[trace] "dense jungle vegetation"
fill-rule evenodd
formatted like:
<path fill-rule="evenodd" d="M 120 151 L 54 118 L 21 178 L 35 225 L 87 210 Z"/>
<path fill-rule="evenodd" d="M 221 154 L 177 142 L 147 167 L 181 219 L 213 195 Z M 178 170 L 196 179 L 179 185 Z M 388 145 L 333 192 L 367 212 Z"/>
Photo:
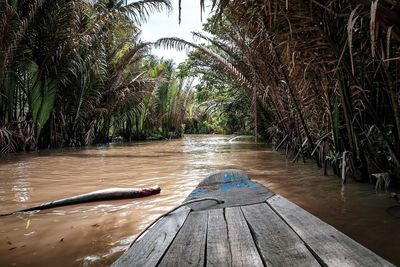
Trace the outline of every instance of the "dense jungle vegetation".
<path fill-rule="evenodd" d="M 210 4 L 213 10 L 212 17 L 203 25 L 207 34 L 195 33 L 198 43 L 171 37 L 160 40 L 154 45 L 177 49 L 191 49 L 189 59 L 177 67 L 171 62 L 148 55 L 152 44 L 140 41 L 140 24 L 155 11 L 165 11 L 171 8 L 168 0 L 121 1 L 115 0 L 86 1 L 82 0 L 37 1 L 7 0 L 0 3 L 0 148 L 3 153 L 49 147 L 79 146 L 110 141 L 118 137 L 128 141 L 148 137 L 170 137 L 188 133 L 253 133 L 270 141 L 295 159 L 300 157 L 313 158 L 320 167 L 331 165 L 335 173 L 348 172 L 358 181 L 369 181 L 374 173 L 388 173 L 377 177 L 379 184 L 400 181 L 400 45 L 400 2 L 391 0 L 351 0 L 327 1 L 305 0 L 298 1 L 276 0 L 256 1 L 214 0 L 209 3 L 201 0 L 201 5 Z"/>

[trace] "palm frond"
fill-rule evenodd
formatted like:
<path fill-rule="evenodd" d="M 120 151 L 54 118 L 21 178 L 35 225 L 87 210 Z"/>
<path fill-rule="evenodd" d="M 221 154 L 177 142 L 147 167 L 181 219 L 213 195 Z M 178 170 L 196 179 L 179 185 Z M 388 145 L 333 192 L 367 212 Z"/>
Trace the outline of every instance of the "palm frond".
<path fill-rule="evenodd" d="M 160 47 L 171 48 L 177 49 L 178 51 L 182 51 L 183 49 L 196 48 L 204 52 L 219 63 L 234 77 L 247 88 L 252 92 L 255 91 L 255 86 L 239 71 L 229 62 L 216 53 L 200 45 L 178 38 L 162 38 L 157 40 L 155 44 L 156 47 Z"/>

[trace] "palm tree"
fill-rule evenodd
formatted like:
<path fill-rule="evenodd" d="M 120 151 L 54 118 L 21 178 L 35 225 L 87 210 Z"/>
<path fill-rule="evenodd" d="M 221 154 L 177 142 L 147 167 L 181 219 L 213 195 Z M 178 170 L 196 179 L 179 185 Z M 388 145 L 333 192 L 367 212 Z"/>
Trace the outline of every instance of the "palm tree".
<path fill-rule="evenodd" d="M 89 2 L 77 0 L 71 1 L 51 1 L 40 0 L 31 2 L 27 1 L 3 1 L 1 5 L 2 33 L 0 43 L 0 101 L 2 133 L 0 142 L 15 150 L 37 146 L 41 147 L 71 145 L 81 145 L 91 142 L 94 138 L 86 138 L 98 132 L 108 136 L 108 127 L 111 116 L 117 107 L 133 97 L 144 88 L 155 84 L 146 75 L 146 71 L 140 68 L 140 62 L 147 52 L 148 44 L 139 41 L 139 26 L 151 12 L 171 7 L 168 0 L 148 0 L 125 3 L 121 1 L 101 1 Z"/>

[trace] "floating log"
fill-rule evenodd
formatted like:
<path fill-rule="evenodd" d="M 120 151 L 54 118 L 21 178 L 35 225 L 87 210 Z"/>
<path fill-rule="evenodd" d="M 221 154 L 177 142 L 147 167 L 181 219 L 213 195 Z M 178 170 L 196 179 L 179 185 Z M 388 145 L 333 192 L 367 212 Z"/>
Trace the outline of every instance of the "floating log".
<path fill-rule="evenodd" d="M 245 173 L 239 170 L 226 170 L 212 175 L 201 182 L 198 186 L 187 198 L 183 204 L 188 204 L 178 208 L 158 220 L 132 243 L 128 250 L 112 265 L 114 267 L 135 266 L 285 266 L 393 266 L 392 264 L 337 230 L 283 197 L 272 192 L 261 185 L 248 179 Z M 222 201 L 209 201 L 212 197 Z M 199 200 L 195 204 L 192 200 Z"/>
<path fill-rule="evenodd" d="M 11 215 L 16 213 L 32 211 L 40 210 L 49 209 L 57 207 L 97 201 L 112 200 L 132 198 L 137 198 L 149 196 L 160 193 L 161 190 L 159 186 L 154 186 L 147 188 L 112 188 L 100 190 L 75 196 L 52 201 L 38 205 L 28 208 L 4 214 L 0 214 L 0 216 L 4 216 Z"/>

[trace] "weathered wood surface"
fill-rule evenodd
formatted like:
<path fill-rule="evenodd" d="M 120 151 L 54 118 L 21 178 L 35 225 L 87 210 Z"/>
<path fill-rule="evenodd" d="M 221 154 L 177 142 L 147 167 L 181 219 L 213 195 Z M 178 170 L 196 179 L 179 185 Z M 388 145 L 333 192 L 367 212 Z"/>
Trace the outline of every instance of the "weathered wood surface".
<path fill-rule="evenodd" d="M 208 211 L 199 211 L 197 212 L 191 212 L 188 217 L 184 225 L 179 232 L 158 266 L 169 266 L 173 267 L 178 266 L 204 266 L 205 256 L 205 250 L 207 231 Z"/>
<path fill-rule="evenodd" d="M 113 263 L 112 267 L 127 266 L 138 267 L 155 266 L 163 256 L 175 237 L 177 233 L 185 221 L 191 209 L 187 207 L 183 207 L 163 218 L 154 225 L 123 254 L 117 261 Z"/>
<path fill-rule="evenodd" d="M 185 201 L 210 197 L 216 197 L 225 201 L 224 206 L 209 202 L 203 205 L 189 204 L 191 211 L 179 209 L 180 212 L 166 217 L 155 225 L 122 256 L 113 266 L 322 266 L 393 266 L 388 262 L 329 225 L 282 197 L 274 194 L 257 183 L 251 182 L 243 172 L 238 170 L 229 170 L 214 174 L 203 181 L 199 185 Z"/>
<path fill-rule="evenodd" d="M 232 259 L 232 266 L 263 266 L 263 264 L 252 236 L 241 210 L 240 207 L 232 207 L 230 208 L 226 208 L 225 211 L 226 222 L 228 227 L 228 238 L 230 247 L 230 251 Z"/>
<path fill-rule="evenodd" d="M 228 231 L 225 217 L 224 213 L 224 209 L 214 209 L 208 211 L 209 215 L 208 218 L 207 241 L 206 248 L 207 246 L 207 254 L 206 265 L 219 267 L 232 266 L 232 257 L 228 240 Z"/>
<path fill-rule="evenodd" d="M 271 206 L 308 246 L 311 251 L 315 254 L 324 265 L 341 267 L 348 266 L 394 266 L 371 251 L 337 230 L 333 227 L 325 223 L 319 219 L 281 196 L 278 195 L 271 198 L 267 201 Z"/>
<path fill-rule="evenodd" d="M 289 226 L 283 222 L 281 218 L 265 203 L 241 207 L 242 208 L 244 215 L 252 230 L 256 243 L 267 266 L 321 266 L 318 262 L 307 248 L 303 242 Z"/>
<path fill-rule="evenodd" d="M 233 169 L 215 173 L 202 181 L 198 186 L 187 198 L 185 202 L 195 199 L 200 199 L 206 197 L 210 197 L 225 201 L 221 204 L 217 204 L 213 201 L 206 201 L 190 205 L 190 207 L 194 210 L 215 209 L 220 208 L 246 205 L 263 202 L 275 194 L 256 182 L 251 181 L 243 171 Z"/>

